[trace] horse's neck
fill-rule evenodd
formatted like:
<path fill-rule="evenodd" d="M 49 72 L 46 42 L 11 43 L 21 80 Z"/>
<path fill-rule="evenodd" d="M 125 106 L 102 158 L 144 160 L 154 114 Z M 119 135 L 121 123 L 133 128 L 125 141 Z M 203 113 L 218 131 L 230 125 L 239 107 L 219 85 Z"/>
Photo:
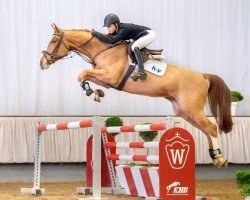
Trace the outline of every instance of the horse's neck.
<path fill-rule="evenodd" d="M 76 50 L 80 52 L 88 57 L 98 65 L 105 66 L 117 63 L 118 64 L 122 63 L 126 63 L 128 59 L 127 57 L 126 48 L 124 44 L 115 46 L 115 47 L 110 48 L 110 45 L 107 44 L 102 42 L 98 39 L 94 37 L 92 38 L 91 32 L 83 30 L 70 30 L 65 32 L 67 39 L 67 40 L 70 44 L 70 49 L 72 50 Z"/>
<path fill-rule="evenodd" d="M 87 56 L 92 60 L 101 52 L 110 47 L 107 44 L 100 42 L 97 38 L 93 37 L 92 39 L 92 36 L 90 32 L 82 31 L 78 31 L 72 30 L 66 32 L 67 36 L 67 40 L 70 44 L 71 49 L 74 50 L 78 51 Z"/>

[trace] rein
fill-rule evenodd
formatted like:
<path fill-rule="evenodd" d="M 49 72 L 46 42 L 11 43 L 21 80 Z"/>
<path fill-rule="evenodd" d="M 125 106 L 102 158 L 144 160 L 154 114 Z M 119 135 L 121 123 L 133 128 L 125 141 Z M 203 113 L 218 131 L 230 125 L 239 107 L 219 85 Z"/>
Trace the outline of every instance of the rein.
<path fill-rule="evenodd" d="M 92 60 L 86 56 L 78 50 L 73 51 L 77 53 L 75 54 L 77 54 L 85 61 L 93 65 L 94 66 L 96 66 L 95 61 L 96 57 L 98 56 L 105 51 L 115 47 L 119 45 L 124 44 L 123 42 L 120 42 L 115 44 L 111 46 L 110 46 L 103 50 L 102 50 L 95 55 Z M 79 46 L 80 47 L 75 48 L 77 49 L 82 46 L 84 46 L 94 38 L 93 34 L 92 37 L 92 38 L 84 44 Z"/>
<path fill-rule="evenodd" d="M 123 42 L 119 42 L 115 44 L 111 46 L 110 46 L 107 48 L 99 52 L 94 56 L 93 61 L 94 66 L 95 65 L 94 60 L 95 62 L 95 58 L 105 51 L 109 49 L 113 48 L 119 45 L 124 44 Z"/>

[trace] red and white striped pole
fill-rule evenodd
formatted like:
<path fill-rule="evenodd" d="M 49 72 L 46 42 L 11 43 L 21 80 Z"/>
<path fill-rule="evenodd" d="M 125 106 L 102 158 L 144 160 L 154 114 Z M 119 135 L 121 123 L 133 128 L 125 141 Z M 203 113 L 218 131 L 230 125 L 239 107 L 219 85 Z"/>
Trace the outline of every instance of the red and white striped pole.
<path fill-rule="evenodd" d="M 112 127 L 102 127 L 101 132 L 104 133 L 117 133 L 134 132 L 149 131 L 153 131 L 166 130 L 167 128 L 167 124 L 165 123 L 158 123 L 160 124 L 155 124 L 137 125 L 122 126 Z"/>
<path fill-rule="evenodd" d="M 167 124 L 165 123 L 158 123 L 160 124 L 156 124 L 136 125 L 121 126 L 111 127 L 102 127 L 101 130 L 102 133 L 111 133 L 132 132 L 149 131 L 153 131 L 166 130 L 167 128 Z M 37 127 L 37 131 L 40 132 L 56 130 L 65 130 L 70 129 L 85 128 L 92 127 L 93 125 L 93 120 L 91 119 L 82 121 L 74 122 L 62 123 L 54 124 L 42 124 Z"/>
<path fill-rule="evenodd" d="M 114 149 L 115 148 L 159 148 L 159 142 L 105 142 L 104 144 L 104 148 Z"/>
<path fill-rule="evenodd" d="M 101 130 L 102 133 L 111 133 L 132 132 L 149 131 L 153 131 L 166 130 L 167 128 L 167 124 L 165 123 L 158 123 L 160 124 L 156 124 L 136 125 L 121 126 L 111 127 L 102 127 Z M 40 132 L 56 130 L 65 130 L 69 129 L 86 128 L 91 127 L 93 126 L 93 122 L 92 119 L 88 119 L 90 120 L 79 121 L 77 122 L 61 123 L 55 124 L 51 124 L 45 125 L 47 124 L 42 124 L 37 127 L 37 131 Z"/>
<path fill-rule="evenodd" d="M 92 127 L 93 125 L 93 120 L 91 119 L 87 120 L 75 122 L 63 123 L 54 124 L 50 124 L 46 125 L 47 124 L 42 124 L 37 127 L 37 131 L 41 133 L 42 132 L 46 131 L 59 130 L 66 130 L 70 129 L 85 128 Z"/>
<path fill-rule="evenodd" d="M 149 162 L 158 163 L 159 161 L 159 156 L 153 155 L 148 155 L 150 156 L 144 155 L 127 155 L 113 154 L 109 154 L 105 157 L 109 160 L 113 160 L 128 161 L 140 161 Z"/>

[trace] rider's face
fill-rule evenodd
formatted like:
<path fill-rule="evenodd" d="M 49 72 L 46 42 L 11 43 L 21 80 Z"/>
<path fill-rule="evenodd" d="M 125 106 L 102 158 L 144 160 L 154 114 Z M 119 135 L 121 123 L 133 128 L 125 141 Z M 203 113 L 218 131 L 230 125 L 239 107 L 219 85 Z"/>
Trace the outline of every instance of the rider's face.
<path fill-rule="evenodd" d="M 117 28 L 115 24 L 112 24 L 108 26 L 107 27 L 109 34 L 113 34 L 116 30 Z"/>

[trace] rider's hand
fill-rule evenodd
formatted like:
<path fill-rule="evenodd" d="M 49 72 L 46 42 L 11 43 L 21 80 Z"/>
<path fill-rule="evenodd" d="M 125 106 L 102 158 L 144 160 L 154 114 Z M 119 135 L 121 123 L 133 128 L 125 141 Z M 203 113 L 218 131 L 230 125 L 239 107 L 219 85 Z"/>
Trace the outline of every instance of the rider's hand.
<path fill-rule="evenodd" d="M 93 36 L 97 36 L 98 34 L 98 32 L 93 29 L 92 28 L 92 32 L 91 30 Z"/>

